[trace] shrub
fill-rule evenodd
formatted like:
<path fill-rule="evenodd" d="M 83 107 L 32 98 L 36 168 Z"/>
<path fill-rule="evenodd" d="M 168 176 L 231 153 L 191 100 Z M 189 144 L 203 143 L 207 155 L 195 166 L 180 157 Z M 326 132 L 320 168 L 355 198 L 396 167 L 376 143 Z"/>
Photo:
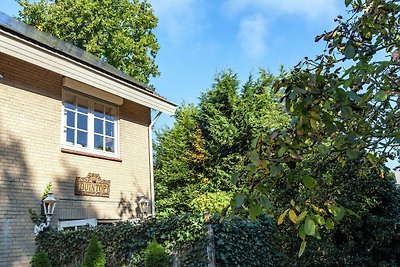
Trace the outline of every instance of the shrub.
<path fill-rule="evenodd" d="M 83 261 L 82 266 L 83 267 L 104 267 L 106 263 L 106 257 L 104 252 L 103 251 L 102 246 L 99 240 L 97 235 L 93 235 L 89 243 L 85 252 Z"/>
<path fill-rule="evenodd" d="M 168 254 L 165 250 L 163 246 L 156 241 L 153 241 L 148 243 L 145 253 L 145 259 L 144 261 L 145 267 L 164 267 L 169 265 L 168 260 Z"/>
<path fill-rule="evenodd" d="M 50 261 L 47 253 L 43 251 L 38 251 L 32 258 L 32 267 L 51 267 L 51 263 Z"/>

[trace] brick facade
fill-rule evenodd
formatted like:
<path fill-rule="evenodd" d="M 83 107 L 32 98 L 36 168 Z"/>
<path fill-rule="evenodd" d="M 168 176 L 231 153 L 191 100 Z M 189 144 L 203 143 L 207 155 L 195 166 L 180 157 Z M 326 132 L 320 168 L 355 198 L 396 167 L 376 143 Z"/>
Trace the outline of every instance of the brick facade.
<path fill-rule="evenodd" d="M 62 76 L 1 53 L 0 54 L 0 73 L 3 77 L 0 81 L 0 244 L 0 266 L 30 266 L 30 261 L 35 249 L 33 229 L 34 225 L 30 219 L 28 210 L 31 208 L 38 212 L 42 193 L 48 183 L 52 182 L 52 190 L 58 201 L 52 221 L 52 226 L 57 226 L 58 220 L 93 218 L 101 220 L 111 220 L 128 219 L 137 216 L 137 197 L 143 194 L 150 197 L 150 191 L 148 127 L 150 120 L 150 108 L 125 100 L 119 108 L 120 161 L 114 161 L 61 152 L 61 144 Z M 74 185 L 75 177 L 84 177 L 89 173 L 97 173 L 104 179 L 111 180 L 110 198 L 79 196 L 74 195 Z"/>

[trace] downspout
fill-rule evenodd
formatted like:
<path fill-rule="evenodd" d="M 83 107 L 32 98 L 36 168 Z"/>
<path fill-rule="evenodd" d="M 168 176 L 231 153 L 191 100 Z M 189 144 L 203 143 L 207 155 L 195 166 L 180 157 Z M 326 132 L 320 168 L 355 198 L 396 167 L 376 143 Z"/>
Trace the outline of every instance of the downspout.
<path fill-rule="evenodd" d="M 158 113 L 151 122 L 148 128 L 148 132 L 149 152 L 149 160 L 150 174 L 150 178 L 151 202 L 151 206 L 152 212 L 151 212 L 153 219 L 155 216 L 155 201 L 154 182 L 154 178 L 153 159 L 153 153 L 152 134 L 152 128 L 162 113 L 160 110 Z"/>

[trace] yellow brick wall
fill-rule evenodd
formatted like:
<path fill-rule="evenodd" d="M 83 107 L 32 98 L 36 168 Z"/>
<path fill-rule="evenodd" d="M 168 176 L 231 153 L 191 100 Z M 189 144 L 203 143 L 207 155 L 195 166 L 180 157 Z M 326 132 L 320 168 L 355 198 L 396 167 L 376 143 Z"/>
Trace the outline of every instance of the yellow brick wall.
<path fill-rule="evenodd" d="M 61 152 L 61 110 L 62 76 L 0 53 L 0 73 L 3 77 L 0 81 L 0 244 L 0 266 L 28 266 L 35 249 L 33 229 L 34 225 L 29 217 L 28 209 L 31 208 L 38 212 L 41 196 L 47 183 L 52 182 L 54 194 L 58 201 L 51 225 L 56 226 L 59 219 L 80 219 L 87 218 L 110 219 L 126 219 L 136 216 L 137 197 L 143 193 L 150 198 L 150 188 L 148 142 L 148 127 L 150 119 L 150 109 L 126 100 L 119 108 L 120 150 L 120 162 Z M 75 196 L 74 191 L 75 176 L 84 177 L 89 173 L 98 173 L 102 179 L 111 180 L 110 197 L 106 198 L 83 196 Z"/>

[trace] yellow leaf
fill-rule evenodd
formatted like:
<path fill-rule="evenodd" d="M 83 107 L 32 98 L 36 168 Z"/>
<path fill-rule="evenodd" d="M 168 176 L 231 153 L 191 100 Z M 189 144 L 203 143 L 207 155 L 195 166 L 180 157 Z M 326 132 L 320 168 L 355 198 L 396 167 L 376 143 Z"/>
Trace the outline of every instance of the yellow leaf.
<path fill-rule="evenodd" d="M 285 209 L 285 212 L 280 215 L 277 221 L 278 226 L 279 225 L 282 224 L 289 210 L 288 208 L 286 211 Z"/>
<path fill-rule="evenodd" d="M 289 213 L 289 217 L 292 222 L 296 224 L 297 222 L 297 216 L 295 212 L 296 211 L 290 210 Z"/>
<path fill-rule="evenodd" d="M 315 119 L 310 119 L 310 124 L 313 129 L 316 129 L 317 127 L 317 123 Z"/>
<path fill-rule="evenodd" d="M 290 202 L 291 205 L 294 206 L 295 206 L 295 201 L 292 199 Z"/>

